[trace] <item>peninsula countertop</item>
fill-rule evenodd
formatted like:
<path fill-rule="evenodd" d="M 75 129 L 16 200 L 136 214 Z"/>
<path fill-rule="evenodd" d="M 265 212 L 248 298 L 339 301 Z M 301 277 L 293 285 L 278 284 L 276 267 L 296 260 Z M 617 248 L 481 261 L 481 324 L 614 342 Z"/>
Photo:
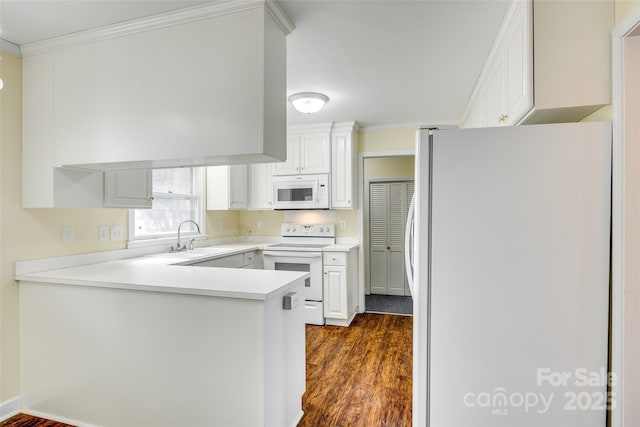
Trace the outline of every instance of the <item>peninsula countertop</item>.
<path fill-rule="evenodd" d="M 308 277 L 308 273 L 270 270 L 208 267 L 194 267 L 187 264 L 213 259 L 262 248 L 269 244 L 234 243 L 201 248 L 190 251 L 172 254 L 166 253 L 59 269 L 16 275 L 16 280 L 33 282 L 147 291 L 259 300 L 263 300 L 294 285 L 298 280 Z"/>

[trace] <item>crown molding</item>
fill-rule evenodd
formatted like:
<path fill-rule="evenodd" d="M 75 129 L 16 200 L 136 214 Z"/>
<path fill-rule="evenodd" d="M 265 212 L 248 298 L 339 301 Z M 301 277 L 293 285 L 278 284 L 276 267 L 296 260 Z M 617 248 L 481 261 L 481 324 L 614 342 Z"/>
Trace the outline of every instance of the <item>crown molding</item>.
<path fill-rule="evenodd" d="M 3 39 L 0 38 L 0 50 L 2 51 L 19 57 L 22 56 L 21 51 L 19 46 L 7 40 Z"/>
<path fill-rule="evenodd" d="M 19 47 L 24 57 L 45 53 L 57 50 L 117 37 L 176 25 L 253 9 L 263 6 L 287 35 L 295 28 L 292 23 L 279 6 L 272 0 L 219 0 L 214 2 L 173 11 L 88 30 L 23 45 Z"/>
<path fill-rule="evenodd" d="M 286 127 L 288 132 L 292 131 L 321 132 L 331 132 L 334 122 L 326 122 L 324 123 L 320 123 L 297 125 L 292 125 Z"/>
<path fill-rule="evenodd" d="M 285 13 L 277 1 L 273 0 L 265 0 L 265 7 L 266 9 L 276 22 L 284 33 L 288 35 L 295 29 L 295 25 Z"/>

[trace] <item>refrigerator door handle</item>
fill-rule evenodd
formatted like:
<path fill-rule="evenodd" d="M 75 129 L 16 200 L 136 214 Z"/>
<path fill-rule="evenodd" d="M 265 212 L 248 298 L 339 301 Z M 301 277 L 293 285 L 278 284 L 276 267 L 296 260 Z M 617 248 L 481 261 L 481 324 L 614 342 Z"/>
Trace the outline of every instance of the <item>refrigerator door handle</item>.
<path fill-rule="evenodd" d="M 414 284 L 413 279 L 414 264 L 413 255 L 413 244 L 414 238 L 413 234 L 414 230 L 415 200 L 415 193 L 414 193 L 411 200 L 406 224 L 405 235 L 405 265 L 408 283 L 411 294 L 414 295 L 413 288 Z"/>

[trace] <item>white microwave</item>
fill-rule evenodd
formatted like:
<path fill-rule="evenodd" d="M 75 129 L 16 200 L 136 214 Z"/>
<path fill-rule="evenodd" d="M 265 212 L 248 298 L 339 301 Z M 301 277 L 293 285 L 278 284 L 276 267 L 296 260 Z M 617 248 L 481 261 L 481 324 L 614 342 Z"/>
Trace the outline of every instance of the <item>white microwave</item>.
<path fill-rule="evenodd" d="M 273 205 L 274 209 L 285 210 L 323 209 L 329 209 L 329 174 L 321 174 L 319 175 L 307 175 L 281 176 L 273 177 Z"/>

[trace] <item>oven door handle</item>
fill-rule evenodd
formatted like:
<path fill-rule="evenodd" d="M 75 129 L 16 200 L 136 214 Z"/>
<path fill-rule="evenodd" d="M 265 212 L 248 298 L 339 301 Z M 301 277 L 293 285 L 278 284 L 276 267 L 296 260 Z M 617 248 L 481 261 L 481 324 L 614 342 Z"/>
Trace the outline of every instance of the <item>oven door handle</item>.
<path fill-rule="evenodd" d="M 299 258 L 322 258 L 322 252 L 305 252 L 283 251 L 271 251 L 265 250 L 263 253 L 264 256 L 277 257 L 283 257 L 292 258 L 290 257 Z"/>

